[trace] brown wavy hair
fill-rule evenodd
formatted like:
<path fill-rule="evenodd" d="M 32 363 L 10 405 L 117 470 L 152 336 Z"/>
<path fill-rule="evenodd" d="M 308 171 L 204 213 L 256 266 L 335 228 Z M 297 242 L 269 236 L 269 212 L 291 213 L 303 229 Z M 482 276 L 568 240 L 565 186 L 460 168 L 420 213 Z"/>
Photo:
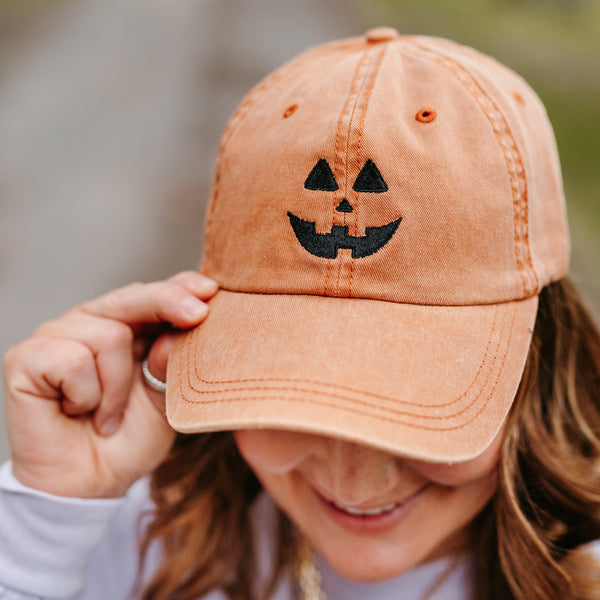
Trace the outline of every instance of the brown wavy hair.
<path fill-rule="evenodd" d="M 520 387 L 509 417 L 499 463 L 499 484 L 493 499 L 472 524 L 475 596 L 479 600 L 598 600 L 600 596 L 600 566 L 580 547 L 600 537 L 600 333 L 570 280 L 564 279 L 541 290 L 533 339 Z M 151 478 L 151 492 L 156 508 L 141 544 L 141 566 L 152 542 L 160 542 L 164 550 L 163 562 L 143 591 L 142 600 L 195 600 L 215 588 L 221 588 L 231 600 L 265 600 L 270 597 L 279 578 L 290 570 L 295 550 L 292 524 L 279 513 L 277 548 L 270 575 L 258 582 L 250 508 L 262 488 L 237 451 L 231 432 L 179 436 L 168 458 L 157 469 Z"/>

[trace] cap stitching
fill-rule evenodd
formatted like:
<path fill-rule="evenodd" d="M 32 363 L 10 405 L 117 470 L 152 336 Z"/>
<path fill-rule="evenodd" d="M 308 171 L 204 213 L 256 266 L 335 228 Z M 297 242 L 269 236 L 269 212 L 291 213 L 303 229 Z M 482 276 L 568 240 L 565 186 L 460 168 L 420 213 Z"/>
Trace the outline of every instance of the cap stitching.
<path fill-rule="evenodd" d="M 208 385 L 215 385 L 262 382 L 272 381 L 304 383 L 324 386 L 352 392 L 386 401 L 407 403 L 407 402 L 392 396 L 383 395 L 338 384 L 327 382 L 297 378 L 249 378 L 233 380 L 207 380 L 201 377 L 198 373 L 198 365 L 194 363 L 195 376 L 198 381 Z M 474 386 L 485 363 L 492 344 L 493 335 L 497 329 L 499 307 L 495 307 L 494 318 L 487 343 L 479 368 L 464 394 L 468 392 L 470 388 Z M 217 393 L 239 391 L 245 389 L 261 389 L 259 388 L 231 388 L 231 389 L 211 391 L 209 390 L 203 391 L 197 390 L 201 393 Z M 414 406 L 433 407 L 441 407 L 448 406 L 458 400 L 453 401 L 436 405 L 427 404 L 409 403 Z M 500 334 L 505 330 L 502 327 Z M 190 383 L 190 388 L 195 389 Z M 191 353 L 196 355 L 196 352 Z"/>
<path fill-rule="evenodd" d="M 294 78 L 296 71 L 304 69 L 301 56 L 291 62 L 283 65 L 274 71 L 250 90 L 234 112 L 223 132 L 217 153 L 215 164 L 215 171 L 210 202 L 206 216 L 205 233 L 205 247 L 204 258 L 210 255 L 209 248 L 212 239 L 209 233 L 212 226 L 213 219 L 219 197 L 224 158 L 232 137 L 240 124 L 244 119 L 251 108 L 260 101 L 263 95 L 282 80 Z"/>
<path fill-rule="evenodd" d="M 357 157 L 361 154 L 364 126 L 367 112 L 372 92 L 385 55 L 389 46 L 385 44 L 377 49 L 379 50 L 376 56 L 371 76 L 368 87 L 365 93 L 364 108 L 362 112 L 360 124 L 358 132 L 357 152 L 356 153 Z M 352 298 L 353 290 L 355 261 L 350 261 L 350 274 L 348 290 L 348 296 Z M 354 235 L 358 235 L 358 214 L 360 203 L 356 203 L 355 212 L 353 216 L 354 220 Z M 358 164 L 363 164 L 361 159 Z M 349 185 L 347 180 L 346 185 Z M 361 192 L 357 192 L 359 195 Z"/>
<path fill-rule="evenodd" d="M 515 138 L 503 114 L 493 99 L 489 96 L 470 71 L 457 61 L 443 54 L 428 46 L 416 43 L 416 47 L 455 76 L 475 100 L 488 120 L 493 130 L 504 157 L 510 181 L 513 200 L 513 217 L 515 261 L 522 283 L 524 297 L 531 296 L 539 290 L 539 279 L 533 266 L 529 244 L 528 203 L 528 186 L 522 158 Z M 409 51 L 413 50 L 407 47 Z"/>
<path fill-rule="evenodd" d="M 341 141 L 344 119 L 349 110 L 352 99 L 356 94 L 356 86 L 362 72 L 364 64 L 368 56 L 368 52 L 365 51 L 357 64 L 350 84 L 350 88 L 337 122 L 334 147 L 334 156 L 333 167 L 334 175 L 339 185 L 342 167 L 340 165 L 342 159 L 338 145 Z M 333 270 L 338 268 L 337 261 L 328 261 L 326 268 L 326 275 L 324 283 L 323 295 L 326 296 L 330 295 L 330 281 L 333 276 Z M 334 193 L 332 200 L 331 222 L 333 223 L 336 215 L 335 208 L 341 199 Z M 345 189 L 346 183 L 345 181 L 338 188 L 343 191 Z"/>
<path fill-rule="evenodd" d="M 357 88 L 354 97 L 352 108 L 349 115 L 345 136 L 345 150 L 343 154 L 343 164 L 344 178 L 343 191 L 345 195 L 349 183 L 348 162 L 350 151 L 352 125 L 361 99 L 368 84 L 368 78 L 370 73 L 371 61 L 370 61 L 372 53 L 368 48 L 361 59 L 360 64 L 366 63 L 364 67 L 364 72 L 359 76 L 361 77 L 360 84 Z M 336 266 L 336 281 L 333 296 L 340 296 L 340 279 L 346 262 L 343 253 L 342 253 Z M 338 151 L 337 136 L 343 128 L 341 126 L 336 135 L 336 155 Z M 344 114 L 340 115 L 340 124 L 343 124 Z M 344 225 L 346 222 L 346 215 L 344 215 Z M 358 78 L 359 72 L 356 73 Z"/>
<path fill-rule="evenodd" d="M 194 375 L 197 380 L 208 385 L 219 385 L 235 383 L 284 382 L 313 384 L 340 390 L 344 390 L 377 400 L 383 400 L 395 404 L 403 404 L 415 407 L 434 409 L 452 406 L 468 395 L 480 377 L 483 368 L 487 362 L 487 357 L 490 351 L 494 334 L 497 330 L 498 309 L 495 311 L 494 320 L 486 348 L 479 367 L 471 382 L 464 392 L 450 402 L 438 404 L 429 404 L 408 402 L 399 398 L 357 389 L 337 384 L 312 380 L 276 378 L 264 378 L 216 381 L 209 381 L 202 378 L 197 371 L 197 365 L 194 365 Z M 188 384 L 191 389 L 200 394 L 216 394 L 266 389 L 275 390 L 305 391 L 310 392 L 315 390 L 287 387 L 260 386 L 214 390 L 201 390 L 193 386 L 191 379 L 191 372 L 188 367 Z M 496 362 L 497 352 L 502 343 L 502 338 L 507 326 L 503 326 L 499 331 L 499 339 L 496 345 L 495 355 L 490 364 L 490 370 Z M 320 391 L 321 394 L 357 402 L 360 401 L 341 394 Z M 485 388 L 491 372 L 489 371 L 481 387 Z M 516 313 L 514 310 L 512 323 L 514 323 Z M 384 410 L 394 410 L 389 407 Z"/>
<path fill-rule="evenodd" d="M 235 111 L 223 133 L 222 140 L 217 155 L 215 175 L 215 191 L 213 194 L 213 202 L 210 207 L 209 218 L 211 217 L 215 207 L 215 202 L 218 196 L 218 185 L 220 178 L 220 174 L 222 167 L 222 159 L 228 146 L 229 142 L 238 126 L 245 116 L 248 111 L 255 103 L 259 101 L 263 94 L 267 92 L 285 76 L 291 74 L 284 71 L 278 70 L 273 73 L 250 91 L 244 100 Z"/>
<path fill-rule="evenodd" d="M 384 421 L 407 425 L 413 428 L 434 431 L 448 431 L 461 429 L 479 417 L 486 407 L 491 397 L 493 397 L 505 365 L 516 317 L 516 311 L 513 316 L 505 349 L 495 381 L 490 392 L 478 411 L 469 419 L 458 425 L 446 427 L 433 427 L 400 419 L 393 416 L 395 413 L 420 419 L 439 420 L 447 420 L 462 414 L 472 407 L 481 396 L 488 379 L 480 391 L 465 408 L 453 415 L 416 415 L 402 411 L 396 411 L 384 409 L 393 414 L 387 416 L 379 415 L 352 407 L 344 406 L 335 407 L 340 410 L 367 416 Z M 254 396 L 229 399 L 221 399 L 210 402 L 189 400 L 181 389 L 181 397 L 187 404 L 207 404 L 217 402 L 233 402 L 249 400 L 274 400 L 273 396 L 258 397 Z M 291 397 L 275 399 L 278 401 L 287 400 L 305 402 L 311 404 L 323 404 L 331 406 L 314 398 Z M 367 405 L 370 409 L 373 405 L 366 402 L 343 396 L 338 397 L 354 403 Z M 497 355 L 491 365 L 495 363 Z M 182 378 L 178 379 L 182 383 Z"/>
<path fill-rule="evenodd" d="M 361 63 L 372 56 L 374 57 L 365 68 L 365 72 L 355 98 L 348 122 L 345 148 L 344 171 L 344 192 L 349 186 L 349 158 L 356 147 L 355 157 L 358 158 L 362 137 L 362 131 L 364 119 L 370 96 L 380 65 L 385 50 L 385 46 L 375 49 L 369 48 L 361 59 Z M 348 262 L 342 254 L 339 261 L 333 295 L 337 297 L 341 296 L 340 282 Z M 352 142 L 353 132 L 357 129 L 353 126 L 356 112 L 360 113 L 360 123 L 358 129 L 358 142 Z M 356 236 L 358 229 L 358 207 L 355 207 L 353 218 L 354 223 L 353 232 Z M 350 260 L 350 281 L 352 281 L 352 273 L 355 261 Z M 344 215 L 344 226 L 348 215 Z M 349 294 L 351 297 L 351 285 L 349 285 Z M 343 112 L 340 119 L 343 120 Z"/>

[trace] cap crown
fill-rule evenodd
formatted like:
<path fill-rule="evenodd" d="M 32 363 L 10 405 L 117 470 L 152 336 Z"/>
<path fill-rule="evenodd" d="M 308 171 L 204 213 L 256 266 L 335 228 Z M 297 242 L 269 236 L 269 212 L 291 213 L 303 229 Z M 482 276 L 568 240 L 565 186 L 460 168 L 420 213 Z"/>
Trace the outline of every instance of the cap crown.
<path fill-rule="evenodd" d="M 269 76 L 249 93 L 229 122 L 221 143 L 207 222 L 203 271 L 229 290 L 281 294 L 309 294 L 377 299 L 418 304 L 460 305 L 501 302 L 532 296 L 544 285 L 566 273 L 569 247 L 559 163 L 552 130 L 538 97 L 519 76 L 485 55 L 445 40 L 422 37 L 403 37 L 390 33 L 334 42 L 311 49 Z"/>

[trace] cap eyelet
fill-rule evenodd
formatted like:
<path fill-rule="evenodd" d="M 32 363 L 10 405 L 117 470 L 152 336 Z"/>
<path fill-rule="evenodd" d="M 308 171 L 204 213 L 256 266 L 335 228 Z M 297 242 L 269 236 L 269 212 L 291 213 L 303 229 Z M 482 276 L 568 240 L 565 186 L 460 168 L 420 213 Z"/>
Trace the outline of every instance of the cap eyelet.
<path fill-rule="evenodd" d="M 518 92 L 514 91 L 513 94 L 513 96 L 518 103 L 524 106 L 525 105 L 525 101 L 522 95 Z"/>
<path fill-rule="evenodd" d="M 415 118 L 418 122 L 427 123 L 431 122 L 437 117 L 437 112 L 433 108 L 427 107 L 422 108 L 416 113 Z"/>
<path fill-rule="evenodd" d="M 287 108 L 286 109 L 283 114 L 283 118 L 286 119 L 293 115 L 296 111 L 298 109 L 299 105 L 297 103 L 292 105 Z"/>

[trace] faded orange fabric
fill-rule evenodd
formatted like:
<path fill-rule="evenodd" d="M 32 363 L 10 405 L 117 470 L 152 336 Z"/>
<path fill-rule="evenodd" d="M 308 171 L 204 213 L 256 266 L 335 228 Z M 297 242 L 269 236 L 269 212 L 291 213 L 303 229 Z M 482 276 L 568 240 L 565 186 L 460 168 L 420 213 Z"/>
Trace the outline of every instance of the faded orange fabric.
<path fill-rule="evenodd" d="M 489 57 L 446 40 L 401 35 L 383 28 L 363 36 L 315 47 L 273 73 L 249 93 L 229 122 L 220 147 L 206 229 L 203 271 L 222 285 L 206 322 L 180 338 L 169 362 L 167 403 L 168 417 L 175 429 L 186 432 L 249 427 L 275 427 L 306 430 L 356 440 L 394 452 L 430 460 L 461 460 L 482 453 L 501 426 L 514 397 L 525 363 L 541 287 L 567 273 L 569 247 L 560 169 L 552 130 L 540 100 L 521 78 Z M 311 184 L 311 173 L 329 167 L 327 190 Z M 318 255 L 322 246 L 331 255 Z"/>

